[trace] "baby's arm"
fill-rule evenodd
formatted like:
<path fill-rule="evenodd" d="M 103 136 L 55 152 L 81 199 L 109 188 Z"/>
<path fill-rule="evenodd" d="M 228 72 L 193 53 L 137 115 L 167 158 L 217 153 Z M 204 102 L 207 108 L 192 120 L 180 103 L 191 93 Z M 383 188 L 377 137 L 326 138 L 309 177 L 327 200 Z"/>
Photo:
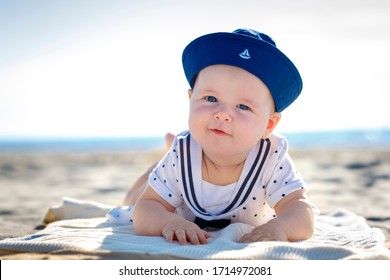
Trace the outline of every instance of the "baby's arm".
<path fill-rule="evenodd" d="M 207 243 L 207 238 L 212 237 L 211 234 L 201 229 L 194 223 L 186 220 L 182 217 L 174 213 L 175 208 L 162 199 L 149 185 L 136 204 L 133 210 L 133 221 L 135 230 L 138 235 L 155 236 L 162 236 L 169 242 L 173 242 L 174 239 L 177 239 L 179 243 L 183 245 L 187 243 L 187 241 L 194 245 Z"/>
<path fill-rule="evenodd" d="M 255 228 L 249 233 L 244 235 L 238 242 L 274 241 L 295 241 L 308 239 L 312 236 L 314 225 L 314 215 L 311 206 L 308 202 L 303 190 L 299 190 L 288 195 L 276 204 L 274 208 L 277 215 L 278 216 L 265 224 Z"/>

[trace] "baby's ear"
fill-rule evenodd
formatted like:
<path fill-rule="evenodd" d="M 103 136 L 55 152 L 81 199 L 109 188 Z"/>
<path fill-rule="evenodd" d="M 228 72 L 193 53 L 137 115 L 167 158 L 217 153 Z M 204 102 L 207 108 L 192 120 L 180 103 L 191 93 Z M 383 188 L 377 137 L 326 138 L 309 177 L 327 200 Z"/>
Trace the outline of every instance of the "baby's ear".
<path fill-rule="evenodd" d="M 188 94 L 189 100 L 192 96 L 192 92 L 193 93 L 192 89 L 188 89 Z"/>
<path fill-rule="evenodd" d="M 280 120 L 282 115 L 278 112 L 274 112 L 270 117 L 268 121 L 268 122 L 265 134 L 264 136 L 267 136 L 263 138 L 268 138 L 272 132 L 276 127 Z"/>

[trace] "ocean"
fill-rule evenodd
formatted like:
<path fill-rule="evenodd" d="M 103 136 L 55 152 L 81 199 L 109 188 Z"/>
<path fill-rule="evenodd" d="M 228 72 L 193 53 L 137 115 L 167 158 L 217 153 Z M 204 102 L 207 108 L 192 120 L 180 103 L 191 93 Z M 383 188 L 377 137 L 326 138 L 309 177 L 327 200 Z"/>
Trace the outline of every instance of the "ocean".
<path fill-rule="evenodd" d="M 159 137 L 96 138 L 30 138 L 0 139 L 0 152 L 79 152 L 102 151 L 150 150 L 163 148 L 165 145 L 163 136 Z M 291 149 L 386 149 L 390 149 L 390 129 L 384 129 L 382 130 L 356 130 L 334 131 L 306 132 L 294 132 L 282 133 L 288 140 Z"/>

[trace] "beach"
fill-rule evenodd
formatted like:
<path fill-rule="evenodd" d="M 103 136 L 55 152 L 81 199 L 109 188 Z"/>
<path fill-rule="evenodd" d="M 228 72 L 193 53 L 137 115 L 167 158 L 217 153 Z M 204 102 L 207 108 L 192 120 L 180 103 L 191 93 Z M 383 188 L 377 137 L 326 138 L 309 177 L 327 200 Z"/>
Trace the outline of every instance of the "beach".
<path fill-rule="evenodd" d="M 115 151 L 53 152 L 54 151 L 0 152 L 0 239 L 28 235 L 43 228 L 42 220 L 49 208 L 60 203 L 63 196 L 83 200 L 87 200 L 112 205 L 121 205 L 126 191 L 142 172 L 151 164 L 161 158 L 164 153 L 163 149 L 130 150 Z M 386 237 L 386 247 L 390 247 L 390 150 L 382 149 L 333 149 L 291 149 L 290 154 L 297 168 L 304 178 L 309 188 L 308 196 L 323 214 L 340 209 L 346 209 L 366 218 L 369 225 L 381 229 Z M 119 256 L 110 255 L 100 256 L 59 254 L 55 255 L 30 253 L 18 254 L 3 254 L 2 259 L 78 259 L 101 258 L 115 258 Z"/>

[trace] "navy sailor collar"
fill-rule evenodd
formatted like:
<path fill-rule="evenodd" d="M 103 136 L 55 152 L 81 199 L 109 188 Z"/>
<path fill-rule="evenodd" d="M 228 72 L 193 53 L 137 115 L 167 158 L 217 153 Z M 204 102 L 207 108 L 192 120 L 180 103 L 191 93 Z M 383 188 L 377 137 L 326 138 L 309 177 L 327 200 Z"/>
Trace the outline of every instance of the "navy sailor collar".
<path fill-rule="evenodd" d="M 201 195 L 199 192 L 200 188 L 195 185 L 202 182 L 202 170 L 201 166 L 202 156 L 202 151 L 200 145 L 192 138 L 190 133 L 189 133 L 178 138 L 179 173 L 179 177 L 183 183 L 181 184 L 183 197 L 191 211 L 198 217 L 207 220 L 219 219 L 227 216 L 234 212 L 245 203 L 250 194 L 254 191 L 256 184 L 260 178 L 260 174 L 263 169 L 270 150 L 271 144 L 269 139 L 261 139 L 256 147 L 253 148 L 245 162 L 242 173 L 235 189 L 235 193 L 232 197 L 228 205 L 222 212 L 217 215 L 210 215 L 202 206 L 199 199 Z"/>

